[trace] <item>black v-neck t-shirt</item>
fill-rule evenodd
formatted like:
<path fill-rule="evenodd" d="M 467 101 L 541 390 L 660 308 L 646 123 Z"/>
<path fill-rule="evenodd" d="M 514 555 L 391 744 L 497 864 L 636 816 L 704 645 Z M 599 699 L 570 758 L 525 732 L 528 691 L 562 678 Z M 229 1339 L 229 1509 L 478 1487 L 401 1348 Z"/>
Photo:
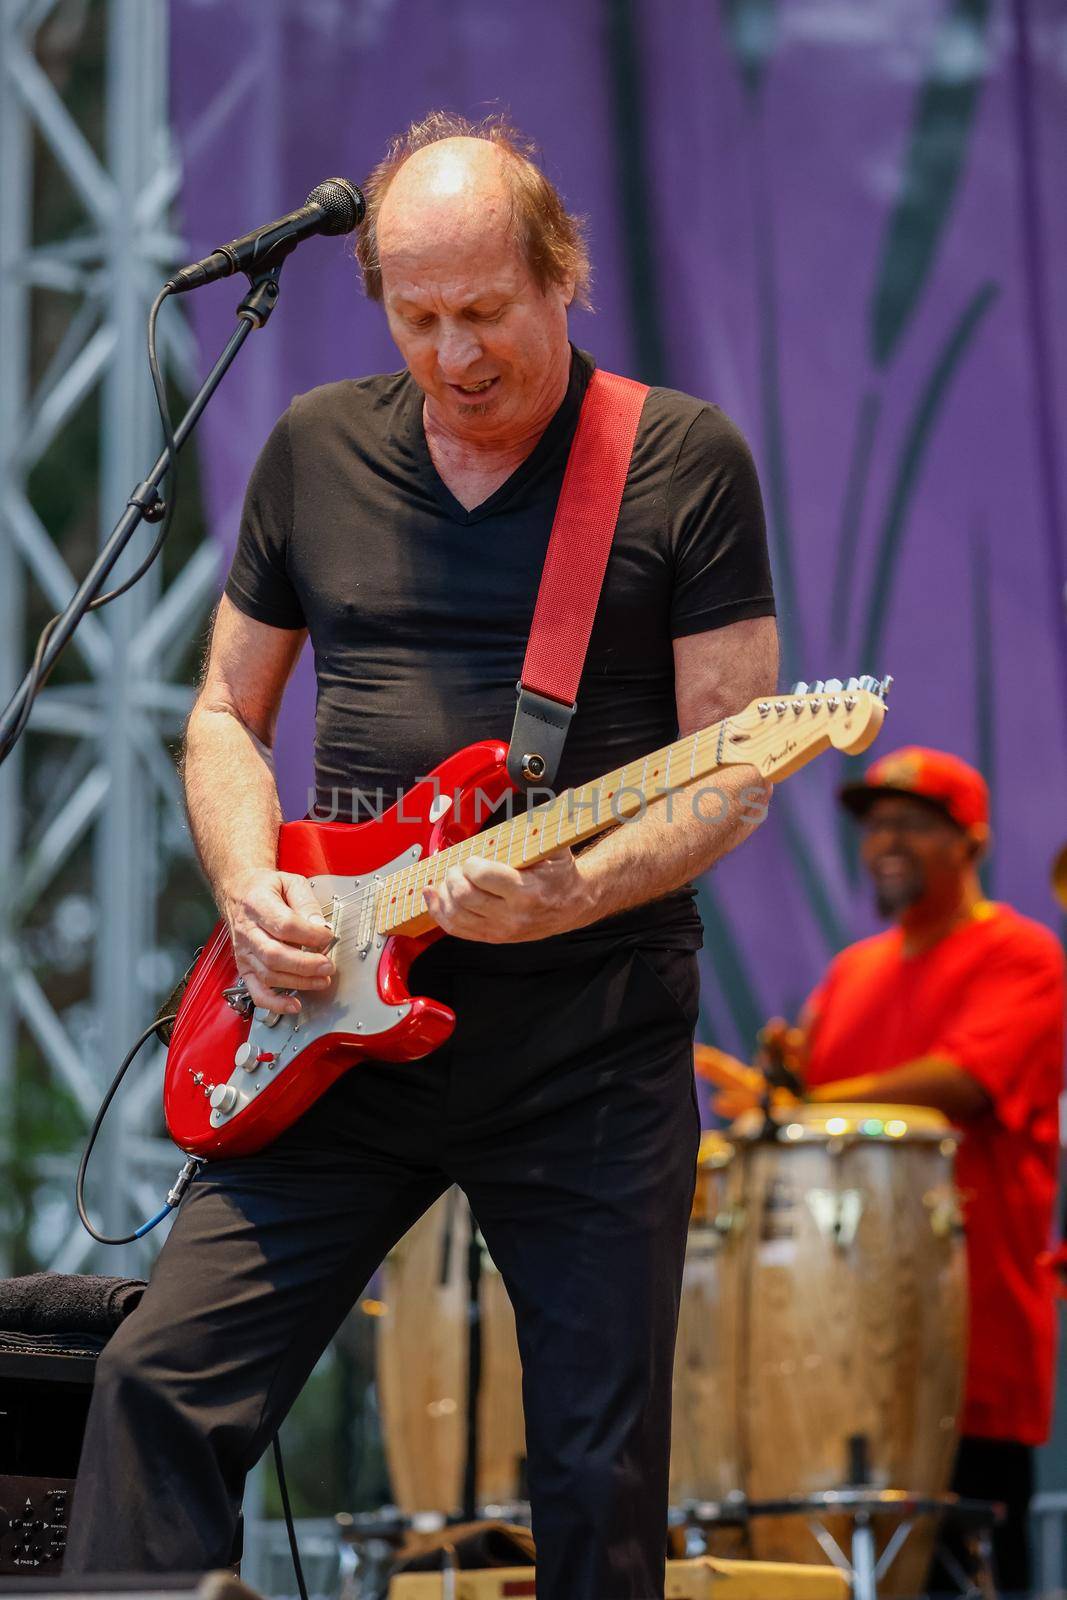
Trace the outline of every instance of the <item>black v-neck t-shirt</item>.
<path fill-rule="evenodd" d="M 359 820 L 394 803 L 401 792 L 457 749 L 481 739 L 510 737 L 519 677 L 555 508 L 593 358 L 575 349 L 567 395 L 532 453 L 486 501 L 468 511 L 450 494 L 431 461 L 422 423 L 422 395 L 407 371 L 322 386 L 296 398 L 270 434 L 251 476 L 226 594 L 243 613 L 270 626 L 310 631 L 317 682 L 315 746 L 317 809 L 322 816 L 351 817 L 354 790 Z M 774 612 L 761 497 L 751 454 L 738 430 L 718 408 L 675 391 L 653 387 L 645 403 L 573 718 L 555 787 L 577 786 L 677 738 L 672 639 Z M 691 888 L 559 939 L 507 947 L 517 959 L 550 964 L 575 946 L 624 936 L 676 948 L 698 948 L 702 937 Z"/>

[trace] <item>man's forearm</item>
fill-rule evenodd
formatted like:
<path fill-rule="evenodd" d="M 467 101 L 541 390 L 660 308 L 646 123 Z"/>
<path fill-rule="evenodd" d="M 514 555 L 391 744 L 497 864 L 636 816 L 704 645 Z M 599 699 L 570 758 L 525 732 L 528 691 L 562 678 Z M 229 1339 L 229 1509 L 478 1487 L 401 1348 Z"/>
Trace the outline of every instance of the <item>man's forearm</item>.
<path fill-rule="evenodd" d="M 195 845 L 206 875 L 220 904 L 231 886 L 246 872 L 275 866 L 278 831 L 282 816 L 270 752 L 235 715 L 223 709 L 195 707 L 188 725 L 183 769 L 187 806 Z"/>
<path fill-rule="evenodd" d="M 990 1098 L 979 1082 L 963 1069 L 945 1058 L 929 1056 L 912 1060 L 886 1072 L 866 1074 L 821 1085 L 808 1091 L 806 1097 L 810 1102 L 877 1103 L 929 1106 L 951 1118 L 964 1120 L 980 1115 L 990 1108 Z"/>
<path fill-rule="evenodd" d="M 766 815 L 768 792 L 753 768 L 739 766 L 716 773 L 714 781 L 656 800 L 639 819 L 622 824 L 580 853 L 576 863 L 590 893 L 590 910 L 584 921 L 590 923 L 657 899 L 706 871 L 750 835 Z"/>

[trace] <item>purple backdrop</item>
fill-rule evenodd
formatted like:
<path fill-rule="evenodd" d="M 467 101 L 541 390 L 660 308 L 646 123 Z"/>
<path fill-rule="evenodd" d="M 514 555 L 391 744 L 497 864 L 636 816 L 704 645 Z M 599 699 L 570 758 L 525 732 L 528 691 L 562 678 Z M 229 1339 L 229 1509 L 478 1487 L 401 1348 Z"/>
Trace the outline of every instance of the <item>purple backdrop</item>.
<path fill-rule="evenodd" d="M 606 365 L 717 400 L 753 443 L 767 499 L 788 669 L 803 678 L 891 671 L 898 681 L 881 749 L 905 742 L 937 743 L 982 764 L 993 786 L 997 832 L 991 891 L 1051 923 L 1048 862 L 1067 832 L 1065 568 L 1062 467 L 1067 214 L 1059 201 L 1067 131 L 1067 9 L 1058 2 L 1025 12 L 1022 0 L 884 0 L 878 7 L 833 0 L 542 1 L 536 9 L 460 0 L 173 0 L 174 113 L 185 165 L 184 224 L 195 254 L 298 203 L 318 179 L 338 171 L 358 180 L 405 121 L 441 105 L 476 115 L 501 105 L 537 140 L 570 205 L 588 216 L 597 275 L 595 316 L 575 315 L 573 335 Z M 737 1047 L 769 1010 L 795 1008 L 839 944 L 873 926 L 832 798 L 844 763 L 827 757 L 779 790 L 768 827 L 705 882 L 704 1036 Z M 199 443 L 213 533 L 231 547 L 244 483 L 260 444 L 293 393 L 327 380 L 398 365 L 379 311 L 361 299 L 355 265 L 339 241 L 313 241 L 286 266 L 281 307 L 223 386 Z M 306 671 L 287 700 L 279 772 L 288 809 L 302 809 L 309 779 L 310 681 Z M 237 295 L 226 283 L 191 299 L 205 362 L 227 336 Z"/>

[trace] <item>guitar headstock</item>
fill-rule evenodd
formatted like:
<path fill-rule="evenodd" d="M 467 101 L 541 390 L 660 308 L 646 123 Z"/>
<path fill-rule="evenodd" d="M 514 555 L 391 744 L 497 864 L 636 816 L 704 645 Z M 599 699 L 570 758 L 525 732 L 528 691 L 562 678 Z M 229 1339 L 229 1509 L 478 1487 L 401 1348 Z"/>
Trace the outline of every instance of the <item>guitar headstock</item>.
<path fill-rule="evenodd" d="M 728 719 L 721 762 L 753 764 L 764 778 L 774 781 L 789 775 L 831 745 L 848 754 L 859 754 L 876 738 L 886 714 L 888 692 L 893 679 L 864 676 L 843 681 L 834 679 L 808 684 L 800 681 L 789 692 L 753 701 L 742 713 Z"/>

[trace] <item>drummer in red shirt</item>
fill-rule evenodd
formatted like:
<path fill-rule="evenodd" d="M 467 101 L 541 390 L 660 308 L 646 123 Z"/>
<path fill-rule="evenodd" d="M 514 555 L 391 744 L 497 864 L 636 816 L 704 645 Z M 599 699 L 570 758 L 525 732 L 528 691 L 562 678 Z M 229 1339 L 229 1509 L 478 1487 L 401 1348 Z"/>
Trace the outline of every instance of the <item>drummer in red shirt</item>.
<path fill-rule="evenodd" d="M 882 758 L 840 796 L 862 831 L 862 861 L 873 880 L 879 911 L 894 924 L 888 931 L 844 949 L 831 964 L 787 1039 L 788 1055 L 811 1100 L 913 1104 L 938 1108 L 962 1131 L 955 1176 L 965 1204 L 970 1292 L 969 1357 L 961 1440 L 953 1486 L 959 1493 L 1006 1503 L 1010 1516 L 994 1541 L 1000 1582 L 1009 1593 L 1030 1588 L 1026 1521 L 1033 1480 L 1033 1447 L 1047 1439 L 1052 1413 L 1056 1323 L 1052 1277 L 1040 1258 L 1050 1244 L 1058 1162 L 1058 1109 L 1064 1049 L 1064 959 L 1059 943 L 1044 926 L 983 897 L 977 869 L 989 841 L 987 784 L 977 771 L 951 754 L 910 746 Z M 698 1070 L 721 1087 L 715 1108 L 732 1117 L 766 1088 L 763 1074 L 717 1051 L 699 1047 Z"/>

